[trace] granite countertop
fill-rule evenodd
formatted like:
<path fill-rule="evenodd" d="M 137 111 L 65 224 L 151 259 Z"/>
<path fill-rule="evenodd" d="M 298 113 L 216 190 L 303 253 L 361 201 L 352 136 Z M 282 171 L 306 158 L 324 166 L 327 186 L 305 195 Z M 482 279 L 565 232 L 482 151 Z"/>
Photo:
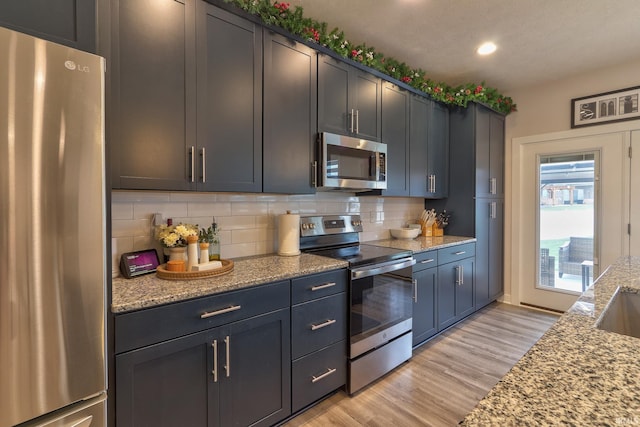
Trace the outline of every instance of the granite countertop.
<path fill-rule="evenodd" d="M 619 286 L 640 290 L 640 257 L 623 257 L 611 265 L 579 299 L 543 336 L 503 378 L 460 424 L 467 426 L 511 426 L 571 425 L 576 426 L 609 425 L 640 425 L 640 339 L 598 329 L 595 324 L 608 302 Z"/>
<path fill-rule="evenodd" d="M 414 239 L 390 239 L 366 242 L 361 242 L 364 244 L 370 244 L 398 249 L 410 250 L 414 253 L 418 253 L 466 243 L 471 243 L 476 241 L 477 238 L 458 236 L 443 235 L 445 236 L 431 237 L 424 237 L 420 236 Z"/>
<path fill-rule="evenodd" d="M 234 269 L 228 274 L 192 280 L 167 280 L 158 278 L 155 274 L 151 274 L 132 279 L 114 278 L 112 284 L 112 300 L 111 311 L 115 313 L 121 313 L 155 306 L 239 289 L 280 280 L 347 267 L 348 263 L 344 261 L 304 253 L 297 256 L 291 256 L 265 255 L 234 260 Z"/>
<path fill-rule="evenodd" d="M 112 298 L 111 311 L 116 314 L 155 306 L 239 289 L 280 280 L 347 267 L 348 262 L 304 253 L 298 256 L 284 257 L 273 254 L 250 257 L 234 260 L 234 269 L 230 274 L 192 280 L 167 280 L 158 278 L 155 274 L 151 274 L 132 279 L 114 278 L 112 284 Z M 361 243 L 394 248 L 411 250 L 415 253 L 475 241 L 475 238 L 450 236 L 440 237 L 421 237 L 411 240 L 397 239 L 383 240 Z"/>

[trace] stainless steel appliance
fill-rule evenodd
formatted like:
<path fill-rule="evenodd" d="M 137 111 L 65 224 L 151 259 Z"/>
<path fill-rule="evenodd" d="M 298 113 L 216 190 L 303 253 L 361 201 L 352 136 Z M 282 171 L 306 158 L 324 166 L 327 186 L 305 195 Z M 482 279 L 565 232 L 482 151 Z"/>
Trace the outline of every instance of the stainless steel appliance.
<path fill-rule="evenodd" d="M 44 425 L 51 426 L 103 426 L 106 422 L 105 302 L 105 201 L 104 176 L 104 60 L 100 57 L 35 38 L 0 27 L 0 372 L 0 427 Z"/>
<path fill-rule="evenodd" d="M 416 263 L 411 251 L 395 249 L 359 243 L 359 234 L 362 230 L 362 222 L 359 215 L 333 215 L 329 216 L 313 216 L 301 218 L 301 250 L 315 254 L 348 261 L 350 273 L 349 300 L 349 331 L 349 370 L 348 391 L 351 395 L 412 357 L 412 310 L 414 283 L 412 279 L 412 266 Z"/>
<path fill-rule="evenodd" d="M 387 145 L 382 143 L 324 132 L 320 136 L 319 162 L 320 166 L 320 187 L 326 189 L 340 189 L 354 191 L 364 191 L 387 188 L 386 167 Z"/>

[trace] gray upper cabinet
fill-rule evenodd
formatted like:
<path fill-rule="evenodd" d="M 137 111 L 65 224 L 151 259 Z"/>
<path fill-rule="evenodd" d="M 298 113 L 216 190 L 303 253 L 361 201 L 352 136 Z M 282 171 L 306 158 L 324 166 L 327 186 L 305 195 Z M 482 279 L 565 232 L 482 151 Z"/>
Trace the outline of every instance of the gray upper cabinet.
<path fill-rule="evenodd" d="M 443 198 L 448 196 L 449 154 L 449 109 L 444 105 L 437 102 L 432 102 L 429 123 L 429 135 L 427 145 L 427 191 L 424 197 L 431 198 Z"/>
<path fill-rule="evenodd" d="M 497 114 L 482 106 L 478 106 L 470 111 L 475 111 L 476 166 L 476 197 L 504 197 L 504 116 Z"/>
<path fill-rule="evenodd" d="M 198 82 L 197 87 L 197 146 L 191 149 L 191 160 L 198 189 L 206 191 L 233 191 L 262 192 L 262 27 L 200 0 L 197 4 L 196 23 L 197 38 L 196 49 Z"/>
<path fill-rule="evenodd" d="M 318 62 L 318 130 L 353 136 L 376 141 L 380 141 L 381 129 L 381 80 L 374 76 L 348 64 L 325 55 L 319 55 Z"/>
<path fill-rule="evenodd" d="M 116 0 L 112 3 L 111 55 L 108 59 L 111 83 L 110 104 L 109 144 L 111 149 L 112 188 L 133 189 L 187 190 L 194 187 L 189 178 L 188 147 L 195 143 L 195 95 L 196 91 L 195 66 L 194 1 L 160 0 L 150 2 L 143 0 Z"/>
<path fill-rule="evenodd" d="M 409 93 L 395 85 L 385 81 L 382 86 L 382 101 L 381 105 L 382 115 L 382 142 L 387 144 L 387 189 L 383 191 L 381 195 L 392 196 L 409 196 L 409 172 L 410 168 L 409 159 Z"/>
<path fill-rule="evenodd" d="M 263 192 L 298 194 L 315 192 L 314 155 L 317 124 L 317 55 L 314 49 L 264 29 L 264 88 L 263 109 L 264 113 L 263 152 Z"/>
<path fill-rule="evenodd" d="M 48 40 L 93 53 L 96 53 L 96 0 L 1 0 L 0 5 L 0 25 L 9 28 Z"/>
<path fill-rule="evenodd" d="M 429 134 L 429 117 L 432 101 L 426 98 L 415 95 L 410 96 L 410 121 L 409 130 L 410 144 L 409 148 L 410 160 L 410 196 L 419 197 L 426 197 L 429 183 L 428 175 L 427 154 L 427 150 Z"/>

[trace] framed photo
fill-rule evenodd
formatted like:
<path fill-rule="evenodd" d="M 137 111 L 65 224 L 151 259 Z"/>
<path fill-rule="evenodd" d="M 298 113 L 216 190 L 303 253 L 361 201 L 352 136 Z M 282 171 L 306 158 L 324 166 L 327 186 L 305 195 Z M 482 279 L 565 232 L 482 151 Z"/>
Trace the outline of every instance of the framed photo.
<path fill-rule="evenodd" d="M 623 121 L 636 119 L 640 118 L 639 102 L 640 94 L 640 86 L 573 99 L 571 101 L 571 128 Z"/>

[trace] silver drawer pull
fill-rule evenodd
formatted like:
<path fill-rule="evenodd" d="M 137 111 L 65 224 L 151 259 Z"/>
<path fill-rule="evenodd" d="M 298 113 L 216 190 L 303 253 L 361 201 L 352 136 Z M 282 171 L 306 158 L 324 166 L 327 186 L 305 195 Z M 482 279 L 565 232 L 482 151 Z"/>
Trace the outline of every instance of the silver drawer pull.
<path fill-rule="evenodd" d="M 239 310 L 241 309 L 241 308 L 240 304 L 236 306 L 230 306 L 226 308 L 218 310 L 211 312 L 206 312 L 200 315 L 201 319 L 205 319 L 211 317 L 227 313 Z"/>
<path fill-rule="evenodd" d="M 331 325 L 335 323 L 336 323 L 336 319 L 331 319 L 319 324 L 312 324 L 311 326 L 311 330 L 314 331 Z"/>
<path fill-rule="evenodd" d="M 327 288 L 332 287 L 336 285 L 336 282 L 327 282 L 327 283 L 320 285 L 313 286 L 311 287 L 311 291 L 315 291 Z"/>
<path fill-rule="evenodd" d="M 430 263 L 435 261 L 435 259 L 428 259 L 420 261 L 421 265 L 422 264 Z"/>
<path fill-rule="evenodd" d="M 455 252 L 455 255 L 462 255 L 466 253 L 466 251 L 458 251 L 460 252 Z"/>
<path fill-rule="evenodd" d="M 328 370 L 324 373 L 316 377 L 317 376 L 313 375 L 312 378 L 311 382 L 314 383 L 323 379 L 336 372 L 338 370 L 335 368 L 328 368 Z"/>

